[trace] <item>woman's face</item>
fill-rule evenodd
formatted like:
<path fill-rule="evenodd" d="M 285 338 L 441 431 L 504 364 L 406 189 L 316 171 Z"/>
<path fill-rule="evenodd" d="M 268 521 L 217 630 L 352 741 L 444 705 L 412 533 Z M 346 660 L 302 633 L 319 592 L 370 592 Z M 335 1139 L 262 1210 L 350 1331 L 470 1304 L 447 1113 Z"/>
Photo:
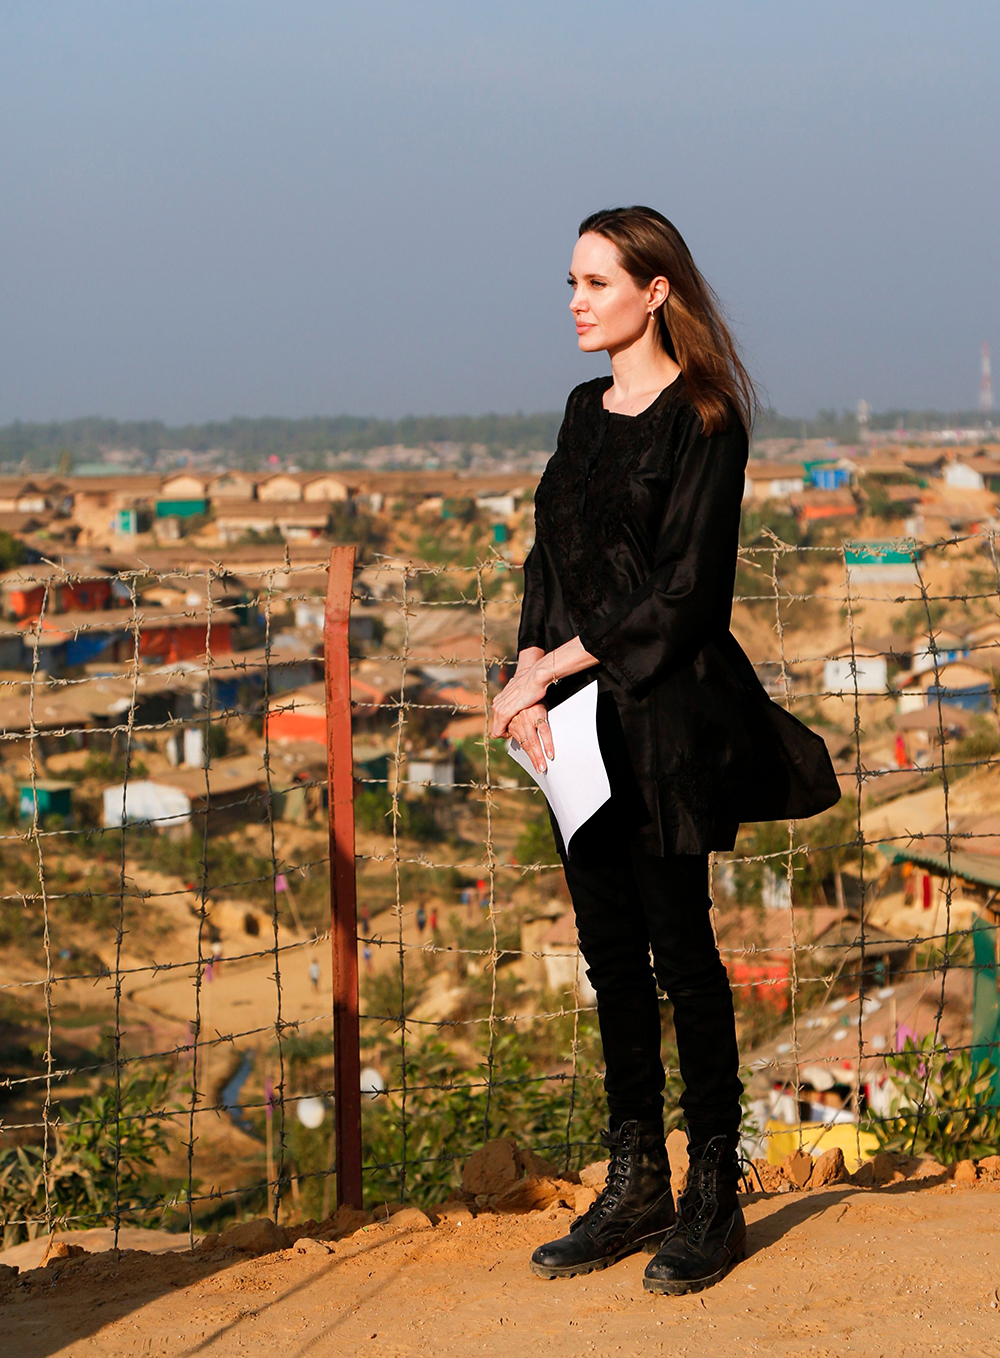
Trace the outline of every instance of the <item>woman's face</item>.
<path fill-rule="evenodd" d="M 579 349 L 586 352 L 619 351 L 641 338 L 650 325 L 650 309 L 658 307 L 666 298 L 670 287 L 664 278 L 654 279 L 646 288 L 640 288 L 621 264 L 616 247 L 607 238 L 595 233 L 587 233 L 578 238 L 573 254 L 569 276 L 573 296 L 570 306 L 576 325 Z"/>

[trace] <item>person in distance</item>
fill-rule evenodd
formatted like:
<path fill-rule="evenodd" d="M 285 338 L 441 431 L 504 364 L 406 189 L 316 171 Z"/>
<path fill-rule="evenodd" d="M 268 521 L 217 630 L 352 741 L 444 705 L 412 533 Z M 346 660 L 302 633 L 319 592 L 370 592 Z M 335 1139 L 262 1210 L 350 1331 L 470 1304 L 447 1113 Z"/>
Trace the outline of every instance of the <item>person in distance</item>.
<path fill-rule="evenodd" d="M 516 671 L 493 703 L 492 735 L 516 737 L 540 772 L 557 755 L 547 717 L 554 706 L 596 678 L 598 737 L 612 796 L 566 846 L 550 813 L 597 1007 L 606 1069 L 608 1175 L 605 1189 L 566 1235 L 536 1248 L 530 1268 L 544 1279 L 589 1273 L 643 1248 L 652 1254 L 643 1285 L 652 1292 L 679 1294 L 710 1286 L 744 1255 L 746 1230 L 737 1195 L 742 1092 L 732 995 L 710 922 L 708 853 L 733 849 L 740 822 L 811 816 L 836 803 L 840 790 L 823 740 L 769 699 L 729 628 L 754 392 L 718 305 L 677 229 L 655 209 L 637 206 L 595 212 L 580 227 L 569 276 L 579 349 L 610 356 L 611 373 L 575 387 L 535 498 L 536 539 L 525 561 Z M 689 1175 L 675 1212 L 663 1128 L 663 1072 L 657 985 L 672 1002 L 689 1144 Z"/>

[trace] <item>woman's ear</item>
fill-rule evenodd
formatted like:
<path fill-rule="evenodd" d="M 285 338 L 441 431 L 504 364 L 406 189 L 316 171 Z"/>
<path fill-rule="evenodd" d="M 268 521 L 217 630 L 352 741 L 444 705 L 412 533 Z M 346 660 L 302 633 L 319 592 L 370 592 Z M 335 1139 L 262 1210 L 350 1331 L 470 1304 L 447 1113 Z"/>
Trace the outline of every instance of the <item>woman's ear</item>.
<path fill-rule="evenodd" d="M 648 290 L 647 307 L 654 310 L 663 304 L 669 295 L 670 289 L 669 281 L 663 275 L 651 280 Z"/>

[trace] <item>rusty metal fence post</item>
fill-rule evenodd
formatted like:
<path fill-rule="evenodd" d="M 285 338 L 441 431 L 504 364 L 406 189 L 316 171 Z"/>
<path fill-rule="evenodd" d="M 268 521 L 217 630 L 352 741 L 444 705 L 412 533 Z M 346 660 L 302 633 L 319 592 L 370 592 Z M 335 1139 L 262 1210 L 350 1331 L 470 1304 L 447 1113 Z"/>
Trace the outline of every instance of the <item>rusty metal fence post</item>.
<path fill-rule="evenodd" d="M 335 1063 L 335 1158 L 337 1205 L 362 1206 L 361 1102 L 353 762 L 351 719 L 351 683 L 348 639 L 355 547 L 341 546 L 331 551 L 324 631 L 328 773 L 333 1014 Z"/>

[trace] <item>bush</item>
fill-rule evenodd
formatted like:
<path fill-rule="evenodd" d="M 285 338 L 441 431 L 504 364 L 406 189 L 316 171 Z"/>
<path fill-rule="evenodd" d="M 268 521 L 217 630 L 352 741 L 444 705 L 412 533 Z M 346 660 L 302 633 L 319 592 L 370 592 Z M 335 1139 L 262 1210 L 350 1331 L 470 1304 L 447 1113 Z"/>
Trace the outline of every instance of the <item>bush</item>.
<path fill-rule="evenodd" d="M 518 865 L 558 865 L 559 858 L 548 814 L 543 811 L 527 821 L 516 842 L 515 855 Z"/>
<path fill-rule="evenodd" d="M 745 507 L 741 515 L 740 538 L 741 545 L 747 547 L 772 547 L 772 541 L 768 534 L 772 533 L 783 542 L 792 545 L 802 545 L 808 541 L 808 535 L 803 533 L 794 514 L 788 511 L 781 502 L 768 501 L 757 507 Z"/>
<path fill-rule="evenodd" d="M 244 531 L 235 541 L 233 545 L 243 546 L 273 545 L 282 546 L 286 543 L 280 528 L 274 526 L 261 532 L 251 528 Z"/>
<path fill-rule="evenodd" d="M 374 1203 L 406 1195 L 407 1201 L 428 1204 L 441 1201 L 460 1186 L 462 1162 L 488 1138 L 509 1135 L 562 1166 L 566 1161 L 567 1127 L 571 1125 L 570 1167 L 577 1168 L 601 1154 L 598 1134 L 606 1118 L 602 1083 L 593 1070 L 582 1071 L 575 1083 L 568 1078 L 540 1079 L 537 1066 L 516 1038 L 500 1036 L 494 1047 L 494 1086 L 488 1090 L 485 1068 L 469 1071 L 445 1044 L 433 1039 L 408 1049 L 406 1066 L 406 1125 L 404 1130 L 402 1102 L 399 1093 L 376 1100 L 364 1110 L 365 1198 Z M 390 1082 L 398 1089 L 401 1082 L 398 1065 Z"/>
<path fill-rule="evenodd" d="M 498 774 L 515 780 L 518 786 L 533 788 L 537 786 L 524 769 L 507 755 L 506 738 L 497 738 L 489 740 L 491 778 L 495 785 Z M 465 762 L 468 780 L 482 783 L 486 782 L 486 754 L 482 737 L 466 737 L 456 745 L 456 750 Z"/>
<path fill-rule="evenodd" d="M 104 753 L 94 750 L 90 750 L 82 770 L 70 769 L 59 775 L 67 781 L 80 781 L 85 778 L 97 780 L 105 784 L 110 784 L 123 781 L 126 773 L 126 762 L 124 749 L 120 749 L 116 744 L 111 753 Z M 148 769 L 144 762 L 133 754 L 128 764 L 128 775 L 130 779 L 138 779 L 147 777 Z"/>
<path fill-rule="evenodd" d="M 178 876 L 188 883 L 201 885 L 204 876 L 206 891 L 222 895 L 230 894 L 271 906 L 274 868 L 270 859 L 250 852 L 231 838 L 218 835 L 210 835 L 206 844 L 200 829 L 183 839 L 174 839 L 151 828 L 130 825 L 126 832 L 126 844 L 129 856 L 148 868 Z M 119 831 L 111 831 L 105 837 L 107 852 L 117 858 L 120 851 Z"/>
<path fill-rule="evenodd" d="M 355 793 L 354 802 L 355 819 L 358 828 L 373 833 L 391 833 L 391 820 L 392 796 L 384 786 L 374 786 L 365 788 Z"/>
<path fill-rule="evenodd" d="M 399 798 L 397 833 L 401 836 L 424 842 L 442 841 L 447 836 L 438 819 L 438 803 L 445 804 L 445 799 L 433 789 L 428 789 L 423 796 L 411 799 Z M 359 827 L 373 833 L 392 834 L 393 797 L 387 788 L 381 785 L 365 788 L 356 794 L 354 802 L 356 823 Z"/>
<path fill-rule="evenodd" d="M 7 570 L 25 563 L 26 557 L 26 549 L 24 543 L 12 534 L 6 531 L 0 531 L 0 570 Z"/>
<path fill-rule="evenodd" d="M 408 1048 L 406 1067 L 407 1084 L 405 1141 L 400 1093 L 379 1098 L 364 1109 L 363 1125 L 366 1199 L 376 1203 L 404 1195 L 407 1201 L 429 1205 L 440 1202 L 459 1187 L 463 1161 L 487 1140 L 508 1135 L 563 1169 L 575 1170 L 606 1155 L 598 1138 L 607 1118 L 602 1078 L 598 1069 L 582 1058 L 574 1081 L 564 1070 L 547 1077 L 540 1068 L 532 1040 L 526 1035 L 499 1035 L 494 1042 L 492 1088 L 488 1087 L 486 1062 L 470 1071 L 445 1044 L 434 1038 Z M 677 1102 L 682 1085 L 673 1070 L 667 1078 L 665 1127 L 668 1132 L 683 1122 Z M 401 1082 L 398 1064 L 389 1083 L 398 1091 Z"/>
<path fill-rule="evenodd" d="M 949 764 L 969 764 L 988 759 L 1000 753 L 1000 740 L 994 722 L 983 717 L 978 717 L 966 736 L 950 745 L 949 749 L 950 755 Z"/>
<path fill-rule="evenodd" d="M 207 727 L 207 739 L 209 760 L 221 759 L 231 752 L 231 743 L 229 733 L 224 723 L 216 722 L 210 722 Z"/>
<path fill-rule="evenodd" d="M 918 1044 L 908 1038 L 903 1051 L 885 1058 L 896 1092 L 889 1119 L 870 1118 L 867 1129 L 873 1131 L 884 1149 L 918 1155 L 929 1154 L 946 1165 L 995 1153 L 1000 1143 L 1000 1106 L 987 1102 L 997 1068 L 986 1059 L 974 1063 L 969 1050 L 952 1052 L 930 1035 Z"/>
<path fill-rule="evenodd" d="M 112 1087 L 81 1101 L 73 1123 L 57 1123 L 47 1165 L 41 1146 L 16 1146 L 0 1154 L 0 1201 L 3 1207 L 3 1248 L 10 1247 L 45 1230 L 47 1193 L 53 1229 L 64 1227 L 80 1229 L 104 1224 L 118 1212 L 122 1220 L 147 1225 L 146 1210 L 160 1204 L 163 1198 L 150 1194 L 146 1185 L 147 1173 L 167 1144 L 164 1116 L 170 1081 L 165 1073 L 151 1078 L 135 1077 L 122 1083 L 120 1105 Z"/>
<path fill-rule="evenodd" d="M 866 503 L 867 513 L 873 517 L 889 521 L 905 519 L 911 511 L 907 505 L 892 499 L 886 486 L 875 480 L 864 479 L 860 487 Z M 919 486 L 919 481 L 915 476 L 905 475 L 893 479 L 893 484 Z"/>
<path fill-rule="evenodd" d="M 359 558 L 365 559 L 367 553 L 378 549 L 385 545 L 386 533 L 375 517 L 367 513 L 355 511 L 353 505 L 333 505 L 327 525 L 326 535 L 333 543 L 353 543 L 357 545 Z"/>

